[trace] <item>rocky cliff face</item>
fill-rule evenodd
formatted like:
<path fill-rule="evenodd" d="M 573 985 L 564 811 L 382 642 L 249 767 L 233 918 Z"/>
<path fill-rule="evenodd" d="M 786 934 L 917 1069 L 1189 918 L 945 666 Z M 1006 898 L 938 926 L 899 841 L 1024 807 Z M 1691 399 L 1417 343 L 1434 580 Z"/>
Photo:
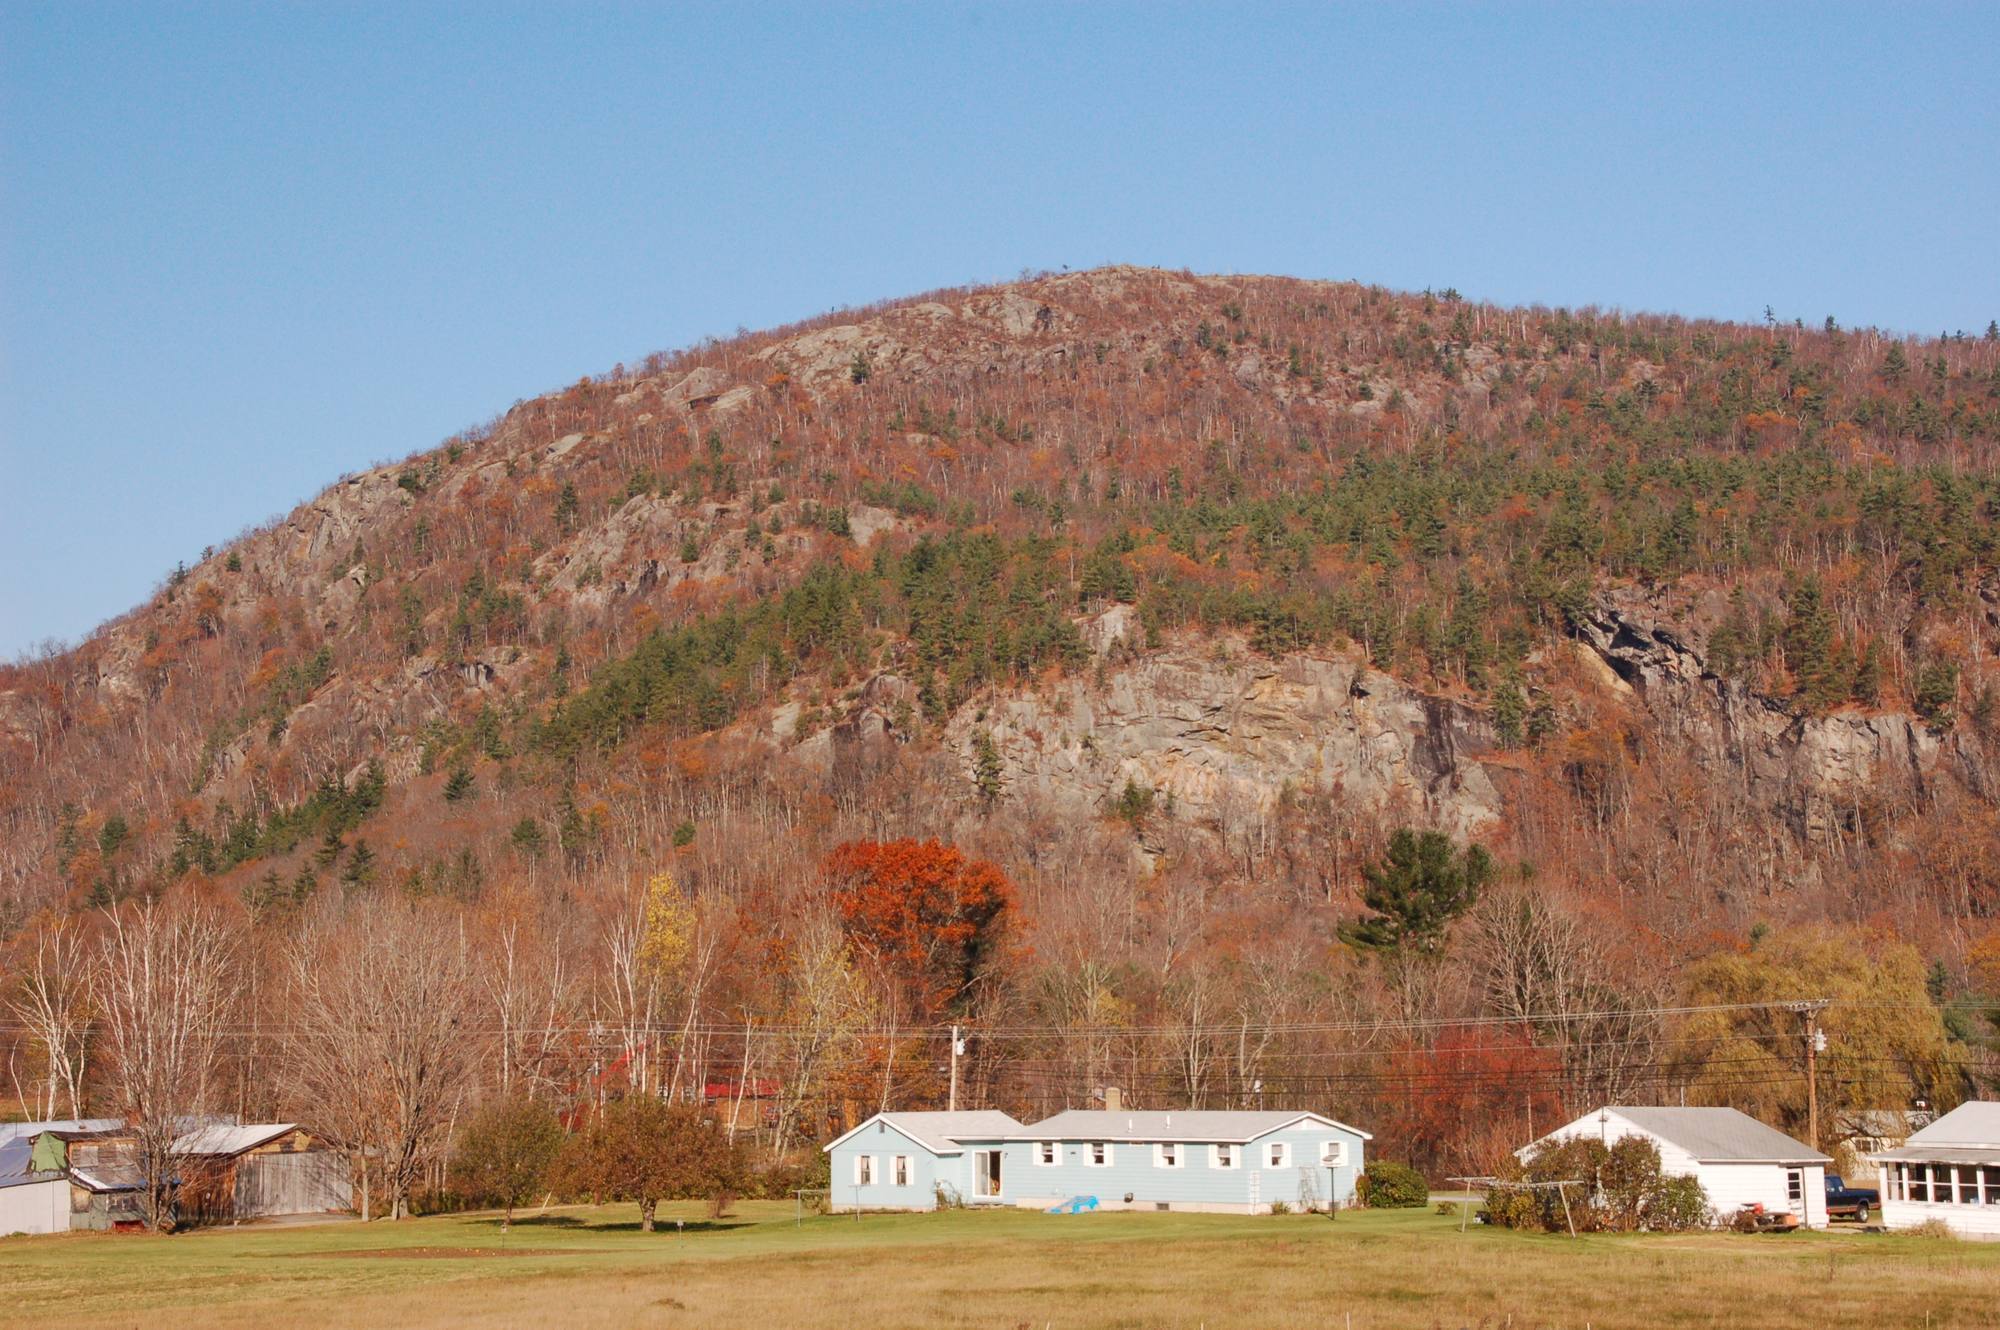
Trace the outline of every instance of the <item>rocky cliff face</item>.
<path fill-rule="evenodd" d="M 1992 783 L 1985 752 L 1977 737 L 1962 727 L 1941 736 L 1913 713 L 1849 708 L 1809 717 L 1712 671 L 1698 645 L 1706 638 L 1698 623 L 1677 625 L 1664 621 L 1662 607 L 1635 590 L 1619 590 L 1606 595 L 1578 628 L 1578 641 L 1604 666 L 1603 685 L 1641 707 L 1666 740 L 1687 746 L 1713 780 L 1739 786 L 1749 804 L 1785 818 L 1797 834 L 1814 841 L 1855 829 L 1858 802 L 1869 796 L 1920 796 L 1935 782 L 1948 781 L 1984 795 Z"/>
<path fill-rule="evenodd" d="M 1123 634 L 1111 635 L 1102 673 L 1081 675 L 1004 700 L 984 715 L 961 714 L 952 721 L 949 743 L 970 757 L 981 732 L 991 737 L 1008 793 L 1043 800 L 1065 813 L 1105 813 L 1129 785 L 1165 800 L 1179 820 L 1216 829 L 1269 814 L 1285 791 L 1331 795 L 1365 809 L 1434 823 L 1473 836 L 1501 817 L 1501 797 L 1477 756 L 1492 740 L 1481 715 L 1446 698 L 1428 695 L 1350 658 L 1298 653 L 1267 660 L 1229 639 L 1174 644 L 1146 654 L 1122 655 Z M 1116 611 L 1092 626 L 1100 643 L 1131 615 Z"/>
<path fill-rule="evenodd" d="M 981 746 L 990 741 L 1003 794 L 1065 817 L 1108 816 L 1128 785 L 1149 793 L 1182 824 L 1222 834 L 1269 815 L 1286 793 L 1326 796 L 1365 816 L 1415 820 L 1475 838 L 1507 818 L 1509 771 L 1519 757 L 1501 750 L 1486 708 L 1414 687 L 1349 655 L 1296 653 L 1267 659 L 1233 638 L 1179 641 L 1144 650 L 1136 614 L 1121 605 L 1080 625 L 1097 658 L 1095 668 L 951 716 L 942 740 L 959 758 L 968 790 L 974 785 Z M 1701 630 L 1659 622 L 1660 607 L 1624 591 L 1606 596 L 1579 628 L 1573 647 L 1598 698 L 1646 729 L 1656 747 L 1687 752 L 1706 780 L 1731 791 L 1749 811 L 1783 819 L 1795 834 L 1814 842 L 1853 832 L 1866 799 L 1920 796 L 1941 780 L 1984 794 L 1991 780 L 1982 746 L 1968 733 L 1939 736 L 1914 714 L 1850 709 L 1808 717 L 1711 672 L 1696 645 Z M 796 760 L 820 770 L 907 737 L 916 690 L 895 675 L 879 675 L 858 690 L 841 716 L 802 740 L 796 733 L 803 706 L 780 707 L 766 733 Z"/>

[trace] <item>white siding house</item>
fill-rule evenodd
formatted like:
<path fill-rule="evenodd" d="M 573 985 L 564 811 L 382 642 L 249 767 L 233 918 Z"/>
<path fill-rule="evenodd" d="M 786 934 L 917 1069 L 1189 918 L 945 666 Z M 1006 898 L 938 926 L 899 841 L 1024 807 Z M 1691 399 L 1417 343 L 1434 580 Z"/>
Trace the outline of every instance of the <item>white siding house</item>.
<path fill-rule="evenodd" d="M 1745 1206 L 1761 1204 L 1769 1213 L 1796 1213 L 1804 1225 L 1818 1229 L 1827 1226 L 1824 1175 L 1831 1158 L 1735 1109 L 1715 1107 L 1606 1106 L 1553 1131 L 1517 1154 L 1525 1160 L 1541 1142 L 1593 1137 L 1608 1145 L 1633 1134 L 1651 1140 L 1659 1151 L 1664 1173 L 1698 1178 L 1718 1219 L 1725 1221 Z"/>
<path fill-rule="evenodd" d="M 2000 1102 L 1972 1100 L 1911 1134 L 1903 1146 L 1870 1156 L 1879 1167 L 1883 1223 L 1889 1229 L 1906 1229 L 1936 1218 L 1963 1236 L 2000 1237 Z"/>

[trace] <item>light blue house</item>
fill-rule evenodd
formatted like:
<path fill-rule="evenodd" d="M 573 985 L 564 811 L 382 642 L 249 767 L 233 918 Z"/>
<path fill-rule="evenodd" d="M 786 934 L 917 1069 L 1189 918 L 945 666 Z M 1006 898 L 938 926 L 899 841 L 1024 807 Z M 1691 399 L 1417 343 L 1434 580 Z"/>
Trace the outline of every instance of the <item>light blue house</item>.
<path fill-rule="evenodd" d="M 929 1210 L 944 1202 L 1000 1200 L 1002 1142 L 1024 1129 L 1018 1121 L 1001 1111 L 980 1110 L 951 1112 L 900 1112 L 876 1114 L 825 1147 L 831 1157 L 830 1206 L 841 1211 L 860 1209 Z"/>
<path fill-rule="evenodd" d="M 827 1146 L 832 1166 L 832 1204 L 835 1209 L 929 1209 L 943 1199 L 966 1204 L 1045 1208 L 1092 1197 L 1097 1208 L 1267 1214 L 1277 1202 L 1296 1209 L 1352 1204 L 1369 1134 L 1323 1115 L 1296 1111 L 1145 1111 L 1115 1109 L 1065 1112 L 1025 1127 L 998 1113 L 882 1113 Z"/>

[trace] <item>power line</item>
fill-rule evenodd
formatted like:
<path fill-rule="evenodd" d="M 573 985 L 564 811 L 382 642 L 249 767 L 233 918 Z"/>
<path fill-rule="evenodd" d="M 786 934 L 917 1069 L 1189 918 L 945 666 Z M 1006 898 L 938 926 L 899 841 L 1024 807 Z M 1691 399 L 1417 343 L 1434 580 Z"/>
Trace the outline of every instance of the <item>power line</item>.
<path fill-rule="evenodd" d="M 965 1027 L 966 1036 L 985 1041 L 1075 1038 L 1209 1038 L 1319 1034 L 1370 1034 L 1563 1025 L 1589 1021 L 1623 1021 L 1762 1011 L 1794 1012 L 1797 1000 L 1778 1001 L 1406 1019 L 1389 1018 L 1322 1022 L 1245 1022 L 1135 1026 L 1069 1026 L 1053 1024 Z M 508 1025 L 493 1021 L 459 1026 L 467 1034 L 509 1034 L 528 1036 L 629 1033 L 645 1037 L 687 1036 L 711 1038 L 742 1035 L 793 1036 L 802 1035 L 944 1041 L 951 1038 L 950 1026 L 863 1026 L 832 1030 L 818 1026 L 747 1023 L 709 1024 L 624 1023 L 613 1019 L 558 1025 Z M 233 1037 L 261 1037 L 299 1034 L 338 1037 L 337 1032 L 320 1032 L 295 1021 L 259 1021 L 222 1027 L 222 1032 Z M 1932 1004 L 1871 1002 L 1826 998 L 1829 1007 L 1859 1007 L 1874 1010 L 1940 1009 Z M 32 1025 L 0 1021 L 0 1032 L 34 1034 Z"/>

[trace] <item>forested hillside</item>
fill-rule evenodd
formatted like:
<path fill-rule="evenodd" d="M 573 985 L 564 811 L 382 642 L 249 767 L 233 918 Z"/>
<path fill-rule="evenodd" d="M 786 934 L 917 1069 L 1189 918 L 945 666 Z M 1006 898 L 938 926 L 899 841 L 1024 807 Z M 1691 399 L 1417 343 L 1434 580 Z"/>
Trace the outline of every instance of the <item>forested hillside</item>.
<path fill-rule="evenodd" d="M 466 1038 L 410 1153 L 435 1153 L 455 1107 L 497 1092 L 577 1104 L 633 1085 L 758 1099 L 757 1138 L 776 1157 L 882 1106 L 942 1106 L 949 1025 L 968 1030 L 960 1101 L 1039 1116 L 1116 1084 L 1142 1106 L 1314 1106 L 1375 1130 L 1383 1151 L 1442 1171 L 1483 1166 L 1497 1146 L 1603 1100 L 1729 1101 L 1802 1130 L 1804 1025 L 1777 1002 L 1826 997 L 1822 1138 L 1836 1143 L 1841 1110 L 1956 1101 L 1990 1074 L 2000 997 L 2000 702 L 1992 656 L 2000 640 L 2000 330 L 1923 339 L 1773 321 L 1754 327 L 1582 310 L 1510 309 L 1347 284 L 1113 268 L 930 295 L 655 357 L 527 402 L 420 455 L 343 478 L 313 502 L 176 567 L 150 601 L 75 647 L 0 669 L 0 1040 L 23 1111 L 112 1102 L 120 1093 L 81 976 L 110 916 L 142 902 L 226 925 L 230 1106 L 252 1115 L 338 1118 L 343 1140 L 385 1132 L 363 1061 L 331 1070 L 298 1050 L 421 968 L 432 993 L 407 1020 L 450 1018 Z"/>

